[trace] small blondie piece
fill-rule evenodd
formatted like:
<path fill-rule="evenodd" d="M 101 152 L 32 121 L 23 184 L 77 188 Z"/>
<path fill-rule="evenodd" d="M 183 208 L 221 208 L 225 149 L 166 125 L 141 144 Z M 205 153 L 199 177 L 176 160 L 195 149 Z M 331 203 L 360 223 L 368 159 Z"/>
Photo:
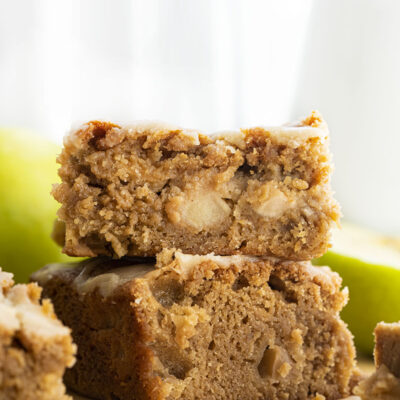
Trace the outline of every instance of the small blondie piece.
<path fill-rule="evenodd" d="M 380 322 L 375 329 L 375 347 L 374 354 L 376 370 L 373 374 L 361 382 L 354 390 L 354 394 L 358 395 L 360 400 L 400 400 L 400 323 L 388 323 Z"/>
<path fill-rule="evenodd" d="M 330 184 L 331 169 L 327 125 L 318 113 L 313 112 L 309 117 L 298 123 L 272 128 L 254 128 L 205 136 L 198 132 L 156 123 L 144 123 L 122 126 L 106 122 L 92 121 L 71 132 L 65 139 L 64 148 L 57 161 L 62 165 L 59 172 L 62 181 L 53 191 L 54 196 L 62 205 L 58 215 L 66 230 L 60 234 L 65 254 L 73 256 L 154 256 L 164 248 L 180 248 L 184 253 L 204 255 L 213 252 L 220 255 L 246 254 L 251 255 L 268 255 L 293 260 L 308 260 L 325 253 L 329 246 L 330 228 L 338 221 L 340 213 L 337 202 L 333 199 Z"/>
<path fill-rule="evenodd" d="M 375 352 L 374 350 L 375 363 L 377 368 L 383 364 L 389 369 L 391 373 L 400 379 L 400 322 L 396 323 L 386 323 L 382 322 L 376 325 L 375 332 Z"/>
<path fill-rule="evenodd" d="M 355 354 L 351 334 L 338 315 L 347 300 L 347 292 L 340 290 L 341 278 L 326 267 L 314 267 L 308 262 L 279 261 L 275 259 L 244 256 L 187 255 L 176 251 L 164 250 L 158 257 L 158 262 L 149 264 L 149 259 L 112 259 L 101 257 L 73 264 L 49 265 L 31 276 L 44 287 L 44 296 L 51 298 L 62 321 L 72 328 L 74 339 L 78 345 L 78 362 L 66 375 L 66 385 L 78 393 L 98 399 L 143 400 L 245 399 L 292 400 L 307 400 L 319 394 L 330 400 L 336 400 L 349 394 Z"/>
<path fill-rule="evenodd" d="M 39 303 L 41 289 L 34 283 L 26 285 L 13 285 L 12 274 L 0 271 L 0 400 L 64 400 L 71 399 L 67 394 L 62 379 L 66 367 L 71 367 L 75 360 L 74 356 L 76 348 L 72 341 L 69 329 L 62 325 L 53 312 L 53 308 L 49 300 L 43 300 L 43 304 Z"/>

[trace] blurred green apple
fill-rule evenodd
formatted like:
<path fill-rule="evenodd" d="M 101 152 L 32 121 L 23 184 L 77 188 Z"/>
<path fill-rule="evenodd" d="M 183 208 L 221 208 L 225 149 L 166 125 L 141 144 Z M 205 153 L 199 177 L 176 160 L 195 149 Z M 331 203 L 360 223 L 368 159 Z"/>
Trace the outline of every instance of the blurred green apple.
<path fill-rule="evenodd" d="M 373 330 L 379 321 L 392 322 L 400 320 L 400 240 L 386 237 L 377 233 L 344 222 L 342 229 L 334 233 L 332 250 L 312 262 L 317 265 L 327 265 L 340 274 L 343 279 L 343 284 L 349 288 L 350 296 L 349 304 L 345 307 L 341 315 L 348 324 L 350 329 L 354 335 L 357 348 L 362 353 L 371 354 L 373 350 Z"/>
<path fill-rule="evenodd" d="M 50 193 L 53 183 L 57 182 L 57 175 L 56 156 L 59 151 L 58 146 L 28 132 L 6 129 L 0 129 L 0 265 L 3 269 L 14 273 L 16 282 L 26 282 L 30 274 L 47 263 L 68 260 L 66 256 L 62 255 L 60 249 L 52 240 L 50 236 L 58 207 L 57 203 L 52 197 Z"/>

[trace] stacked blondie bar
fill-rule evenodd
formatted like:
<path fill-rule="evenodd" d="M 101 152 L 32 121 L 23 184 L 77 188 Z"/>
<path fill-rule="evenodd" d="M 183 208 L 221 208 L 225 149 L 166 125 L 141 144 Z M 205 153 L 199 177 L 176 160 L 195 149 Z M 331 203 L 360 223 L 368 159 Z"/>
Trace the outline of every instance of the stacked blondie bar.
<path fill-rule="evenodd" d="M 49 265 L 32 276 L 43 287 L 45 296 L 51 298 L 63 323 L 72 328 L 73 337 L 78 346 L 77 363 L 64 377 L 70 388 L 91 398 L 112 400 L 233 399 L 339 399 L 349 395 L 355 355 L 351 334 L 338 315 L 347 300 L 347 291 L 341 289 L 341 278 L 327 268 L 312 267 L 310 260 L 328 250 L 331 228 L 339 219 L 339 209 L 330 187 L 331 168 L 327 126 L 319 114 L 315 112 L 299 123 L 269 128 L 260 127 L 206 136 L 198 132 L 158 123 L 141 123 L 123 126 L 105 122 L 92 121 L 71 132 L 66 138 L 64 148 L 59 158 L 61 183 L 54 188 L 54 196 L 62 204 L 54 236 L 66 254 L 90 258 L 74 264 Z"/>

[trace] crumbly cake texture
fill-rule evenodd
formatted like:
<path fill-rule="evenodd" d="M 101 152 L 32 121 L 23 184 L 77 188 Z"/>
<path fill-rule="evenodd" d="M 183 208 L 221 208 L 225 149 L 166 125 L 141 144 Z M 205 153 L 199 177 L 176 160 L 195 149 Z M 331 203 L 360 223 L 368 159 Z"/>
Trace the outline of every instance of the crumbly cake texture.
<path fill-rule="evenodd" d="M 230 254 L 270 255 L 292 260 L 308 260 L 325 253 L 329 246 L 330 228 L 339 218 L 338 203 L 333 199 L 330 184 L 331 169 L 327 125 L 317 112 L 313 112 L 309 117 L 298 123 L 274 128 L 254 128 L 205 136 L 197 132 L 155 123 L 140 123 L 122 126 L 106 122 L 92 121 L 74 130 L 65 138 L 63 151 L 59 157 L 61 184 L 55 186 L 53 195 L 62 205 L 58 214 L 65 227 L 65 234 L 55 234 L 64 247 L 64 253 L 73 256 L 154 256 L 164 248 L 178 248 L 189 254 Z"/>
<path fill-rule="evenodd" d="M 13 285 L 12 274 L 0 271 L 0 400 L 69 400 L 62 379 L 65 368 L 73 366 L 76 347 L 72 342 L 70 330 L 61 324 L 54 314 L 52 305 L 49 300 L 43 300 L 41 305 L 39 301 L 41 290 L 35 283 L 24 285 Z"/>
<path fill-rule="evenodd" d="M 393 374 L 400 379 L 400 322 L 396 323 L 388 323 L 380 322 L 376 327 L 374 332 L 375 336 L 375 344 L 374 357 L 377 368 L 382 365 L 386 365 L 392 374 Z"/>
<path fill-rule="evenodd" d="M 147 399 L 167 400 L 178 399 L 243 399 L 294 400 L 311 399 L 318 394 L 334 400 L 348 396 L 355 355 L 351 334 L 338 315 L 347 300 L 347 290 L 340 290 L 341 278 L 327 268 L 314 267 L 308 262 L 280 261 L 276 259 L 244 256 L 196 256 L 165 250 L 158 257 L 156 265 L 143 263 L 150 259 L 135 260 L 124 258 L 118 260 L 100 257 L 73 264 L 50 265 L 31 276 L 44 287 L 44 295 L 51 298 L 62 321 L 72 328 L 74 339 L 78 346 L 77 364 L 65 374 L 66 383 L 73 390 L 81 394 L 98 399 Z"/>
<path fill-rule="evenodd" d="M 355 387 L 354 394 L 360 397 L 354 399 L 367 400 L 400 400 L 400 380 L 394 376 L 386 366 L 383 363 L 374 373 Z"/>

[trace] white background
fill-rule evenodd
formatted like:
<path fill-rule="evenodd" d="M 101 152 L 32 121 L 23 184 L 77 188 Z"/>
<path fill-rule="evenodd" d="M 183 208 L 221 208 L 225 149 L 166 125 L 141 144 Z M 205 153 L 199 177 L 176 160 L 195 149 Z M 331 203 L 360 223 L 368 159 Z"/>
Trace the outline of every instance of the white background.
<path fill-rule="evenodd" d="M 330 125 L 335 164 L 334 186 L 346 217 L 368 226 L 400 235 L 400 156 L 400 130 L 396 117 L 400 110 L 400 3 L 396 0 L 158 0 L 35 0 L 0 0 L 0 126 L 21 127 L 36 131 L 59 143 L 73 122 L 99 118 L 123 121 L 141 119 L 158 119 L 209 131 L 245 126 L 278 124 L 302 116 L 315 107 L 322 112 Z"/>

